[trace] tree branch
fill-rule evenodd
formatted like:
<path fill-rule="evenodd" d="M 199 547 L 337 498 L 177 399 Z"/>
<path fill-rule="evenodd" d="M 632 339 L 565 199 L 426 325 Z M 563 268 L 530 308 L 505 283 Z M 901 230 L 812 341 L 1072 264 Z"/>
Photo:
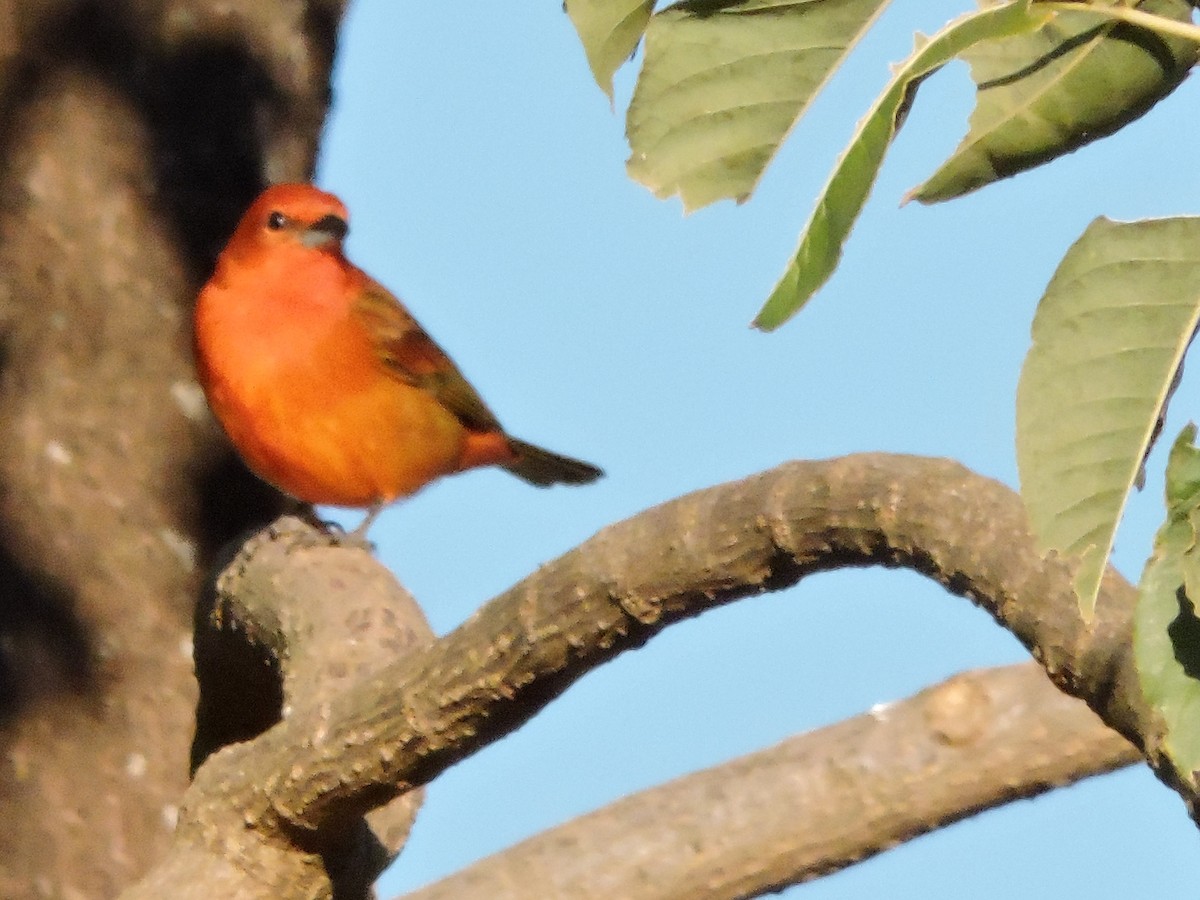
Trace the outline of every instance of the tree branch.
<path fill-rule="evenodd" d="M 1139 752 L 1078 701 L 1056 690 L 1036 665 L 1025 664 L 961 674 L 908 698 L 730 762 L 627 797 L 492 856 L 408 896 L 406 900 L 520 900 L 548 896 L 587 900 L 688 900 L 698 897 L 720 900 L 757 896 L 831 873 L 905 841 L 988 808 L 1029 797 L 1141 760 Z"/>
<path fill-rule="evenodd" d="M 186 799 L 176 843 L 220 852 L 219 836 L 230 831 L 255 836 L 265 852 L 322 839 L 391 797 L 431 780 L 445 768 L 517 727 L 583 674 L 618 653 L 640 645 L 673 622 L 746 595 L 789 586 L 811 572 L 868 564 L 912 567 L 985 607 L 1030 647 L 1058 684 L 1088 701 L 1106 722 L 1138 744 L 1155 730 L 1134 678 L 1128 633 L 1133 590 L 1113 572 L 1106 577 L 1091 631 L 1079 619 L 1068 568 L 1059 561 L 1040 559 L 1026 531 L 1023 507 L 1010 489 L 947 461 L 887 455 L 858 455 L 829 461 L 792 463 L 751 478 L 680 498 L 606 529 L 493 601 L 453 633 L 381 670 L 318 708 L 301 710 L 254 741 L 225 749 L 200 768 Z"/>
<path fill-rule="evenodd" d="M 198 612 L 194 648 L 200 692 L 192 760 L 196 766 L 228 744 L 249 740 L 297 710 L 322 710 L 341 692 L 416 647 L 428 645 L 434 638 L 419 605 L 360 544 L 341 544 L 296 518 L 286 517 L 248 540 L 217 580 L 210 604 Z M 405 843 L 423 793 L 411 791 L 357 819 L 349 817 L 320 834 L 265 835 L 243 829 L 210 831 L 185 854 L 176 854 L 131 896 L 272 898 L 294 896 L 363 897 Z M 285 755 L 254 769 L 267 780 L 288 760 Z M 218 763 L 216 769 L 236 783 L 250 774 Z M 209 879 L 217 872 L 221 890 Z"/>

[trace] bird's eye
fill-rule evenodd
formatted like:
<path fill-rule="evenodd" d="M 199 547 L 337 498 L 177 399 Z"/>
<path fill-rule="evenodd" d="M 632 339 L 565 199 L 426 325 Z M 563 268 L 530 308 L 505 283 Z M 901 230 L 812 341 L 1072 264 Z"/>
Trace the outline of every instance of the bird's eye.
<path fill-rule="evenodd" d="M 271 230 L 280 230 L 286 225 L 287 219 L 285 215 L 277 211 L 272 211 L 268 217 L 267 222 L 267 227 Z"/>

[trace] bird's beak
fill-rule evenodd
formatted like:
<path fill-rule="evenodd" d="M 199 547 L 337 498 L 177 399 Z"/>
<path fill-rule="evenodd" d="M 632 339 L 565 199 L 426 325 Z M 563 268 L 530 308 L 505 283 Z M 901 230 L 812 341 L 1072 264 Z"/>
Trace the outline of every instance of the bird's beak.
<path fill-rule="evenodd" d="M 330 243 L 340 243 L 347 235 L 349 227 L 345 219 L 333 214 L 328 214 L 310 225 L 301 232 L 300 239 L 303 244 L 311 248 L 320 247 Z"/>

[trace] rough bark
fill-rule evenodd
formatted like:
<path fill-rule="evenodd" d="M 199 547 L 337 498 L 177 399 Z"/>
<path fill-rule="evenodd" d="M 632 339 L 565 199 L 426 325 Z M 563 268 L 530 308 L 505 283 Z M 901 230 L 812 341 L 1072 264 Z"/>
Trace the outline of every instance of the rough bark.
<path fill-rule="evenodd" d="M 639 900 L 731 900 L 754 897 L 836 871 L 919 835 L 988 808 L 1032 796 L 1142 759 L 1135 747 L 1105 725 L 1082 703 L 1056 690 L 1036 665 L 1028 664 L 961 674 L 911 697 L 733 761 L 633 795 L 492 856 L 426 888 L 405 895 L 406 900 L 533 900 L 540 897 Z"/>
<path fill-rule="evenodd" d="M 0 387 L 0 713 L 0 808 L 13 827 L 0 828 L 0 897 L 110 897 L 161 854 L 170 837 L 185 786 L 195 698 L 190 646 L 193 609 L 216 548 L 242 529 L 277 515 L 280 499 L 249 478 L 231 456 L 207 417 L 192 371 L 188 322 L 191 300 L 236 215 L 269 177 L 303 177 L 310 169 L 325 106 L 338 2 L 23 2 L 0 0 Z"/>
<path fill-rule="evenodd" d="M 195 655 L 200 694 L 192 758 L 194 767 L 223 746 L 253 737 L 297 711 L 325 708 L 339 693 L 416 648 L 431 643 L 433 635 L 418 604 L 361 543 L 323 536 L 295 518 L 285 518 L 247 542 L 217 581 L 211 604 L 197 616 Z M 407 840 L 422 794 L 414 790 L 360 818 L 349 819 L 309 840 L 298 840 L 317 881 L 327 881 L 334 897 L 365 897 L 374 881 Z M 244 885 L 230 896 L 282 897 L 299 886 L 288 870 L 265 867 L 253 873 L 253 889 Z M 212 835 L 225 859 L 239 859 L 236 833 Z"/>
<path fill-rule="evenodd" d="M 446 767 L 519 726 L 581 675 L 623 650 L 639 646 L 671 623 L 750 594 L 787 587 L 811 572 L 868 564 L 911 567 L 979 603 L 1028 645 L 1057 682 L 1090 703 L 1105 722 L 1138 744 L 1156 728 L 1131 674 L 1129 627 L 1132 588 L 1112 572 L 1106 577 L 1091 630 L 1080 621 L 1069 569 L 1057 560 L 1042 560 L 1028 534 L 1021 502 L 1008 488 L 944 460 L 867 454 L 822 462 L 793 463 L 749 479 L 689 495 L 608 528 L 487 605 L 456 631 L 380 670 L 318 707 L 301 710 L 253 741 L 227 748 L 201 767 L 188 793 L 173 853 L 133 897 L 154 896 L 189 872 L 228 867 L 221 842 L 234 832 L 244 837 L 249 871 L 285 866 L 307 889 L 289 896 L 328 896 L 330 888 L 316 868 L 303 862 L 313 843 L 335 839 L 347 822 L 433 778 Z M 240 592 L 236 572 L 222 580 L 226 591 Z M 246 621 L 241 628 L 271 630 L 268 620 Z M 1093 771 L 1110 769 L 1114 758 L 1102 754 Z M 939 824 L 931 820 L 907 826 L 914 832 Z M 286 541 L 308 541 L 289 527 Z M 974 808 L 960 785 L 967 811 Z"/>

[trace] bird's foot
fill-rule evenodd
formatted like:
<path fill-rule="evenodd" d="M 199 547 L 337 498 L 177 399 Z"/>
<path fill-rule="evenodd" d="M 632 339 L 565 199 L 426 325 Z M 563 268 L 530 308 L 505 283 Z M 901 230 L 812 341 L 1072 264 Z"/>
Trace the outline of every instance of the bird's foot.
<path fill-rule="evenodd" d="M 313 506 L 297 501 L 296 507 L 274 522 L 268 530 L 272 539 L 287 539 L 290 543 L 290 549 L 306 549 L 316 547 L 343 547 L 364 550 L 370 554 L 375 548 L 365 537 L 365 525 L 369 526 L 369 519 L 349 533 L 339 523 L 321 518 Z"/>

